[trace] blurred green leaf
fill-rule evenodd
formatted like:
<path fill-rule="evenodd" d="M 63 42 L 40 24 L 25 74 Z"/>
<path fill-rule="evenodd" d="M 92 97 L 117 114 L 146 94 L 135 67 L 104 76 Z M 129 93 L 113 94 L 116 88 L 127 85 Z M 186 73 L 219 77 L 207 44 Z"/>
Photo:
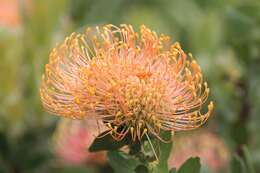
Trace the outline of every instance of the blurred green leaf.
<path fill-rule="evenodd" d="M 201 166 L 200 163 L 200 158 L 198 157 L 192 157 L 190 158 L 186 161 L 185 162 L 179 169 L 177 172 L 178 173 L 200 173 Z"/>
<path fill-rule="evenodd" d="M 149 172 L 148 168 L 144 165 L 138 165 L 135 169 L 135 173 L 149 173 Z"/>
<path fill-rule="evenodd" d="M 247 173 L 246 170 L 245 164 L 243 160 L 239 157 L 237 155 L 233 156 L 233 157 L 231 161 L 231 172 L 234 173 Z"/>
<path fill-rule="evenodd" d="M 253 163 L 250 152 L 249 151 L 247 147 L 245 146 L 242 147 L 243 155 L 245 160 L 246 166 L 248 170 L 248 173 L 256 173 L 255 169 L 254 168 Z"/>
<path fill-rule="evenodd" d="M 107 157 L 108 155 L 108 161 L 110 165 L 111 165 L 115 172 L 116 173 L 135 173 L 135 170 L 138 165 L 141 164 L 140 162 L 131 156 L 124 153 L 120 151 L 109 151 Z"/>
<path fill-rule="evenodd" d="M 171 152 L 172 146 L 172 142 L 166 142 L 160 141 L 159 144 L 160 153 L 159 158 L 159 164 L 155 166 L 154 171 L 156 173 L 168 173 L 169 170 L 168 165 L 168 159 Z M 161 133 L 161 137 L 165 140 L 167 141 L 171 141 L 171 132 L 162 131 Z"/>

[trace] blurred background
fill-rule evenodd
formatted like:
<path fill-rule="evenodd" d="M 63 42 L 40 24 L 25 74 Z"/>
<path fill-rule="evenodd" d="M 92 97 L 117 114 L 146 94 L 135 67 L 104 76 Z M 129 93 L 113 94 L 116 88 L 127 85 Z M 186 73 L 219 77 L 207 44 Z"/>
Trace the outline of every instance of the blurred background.
<path fill-rule="evenodd" d="M 230 172 L 232 168 L 232 157 L 245 158 L 243 147 L 247 147 L 246 157 L 250 161 L 250 165 L 260 172 L 260 54 L 260 0 L 117 0 L 0 0 L 0 173 L 38 173 L 45 172 L 78 173 L 111 172 L 103 152 L 95 156 L 88 153 L 86 146 L 91 137 L 88 131 L 80 121 L 76 123 L 77 128 L 73 132 L 63 129 L 64 124 L 73 122 L 58 122 L 59 118 L 45 113 L 41 105 L 38 92 L 40 80 L 51 49 L 73 31 L 80 31 L 86 27 L 109 23 L 117 25 L 123 23 L 132 24 L 136 30 L 142 23 L 159 33 L 171 35 L 174 41 L 180 41 L 185 51 L 192 52 L 200 64 L 211 89 L 211 98 L 215 103 L 215 112 L 203 129 L 188 133 L 177 133 L 173 150 L 172 157 L 169 161 L 170 167 L 177 166 L 192 155 L 200 155 L 203 165 L 203 172 L 207 173 L 222 172 Z M 54 136 L 58 136 L 53 140 Z"/>

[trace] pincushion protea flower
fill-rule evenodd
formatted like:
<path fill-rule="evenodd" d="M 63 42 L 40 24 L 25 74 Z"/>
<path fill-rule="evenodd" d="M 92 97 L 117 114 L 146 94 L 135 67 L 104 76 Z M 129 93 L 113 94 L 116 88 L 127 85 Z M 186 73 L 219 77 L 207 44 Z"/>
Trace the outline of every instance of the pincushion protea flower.
<path fill-rule="evenodd" d="M 181 48 L 179 43 L 171 44 L 169 36 L 163 35 L 159 36 L 154 32 L 144 26 L 140 26 L 140 33 L 135 32 L 131 25 L 122 25 L 119 27 L 112 25 L 108 25 L 101 27 L 89 28 L 82 34 L 72 34 L 61 44 L 52 50 L 49 62 L 46 66 L 40 90 L 41 99 L 44 107 L 49 113 L 72 118 L 83 119 L 94 119 L 105 124 L 109 129 L 109 133 L 117 140 L 123 139 L 127 134 L 131 134 L 133 140 L 140 139 L 147 133 L 152 134 L 161 139 L 160 134 L 160 130 L 169 131 L 178 131 L 195 129 L 200 126 L 207 120 L 211 113 L 213 108 L 213 102 L 209 103 L 207 112 L 203 114 L 201 111 L 202 106 L 206 101 L 209 93 L 209 89 L 206 82 L 203 82 L 202 73 L 200 68 L 190 53 L 188 57 Z"/>

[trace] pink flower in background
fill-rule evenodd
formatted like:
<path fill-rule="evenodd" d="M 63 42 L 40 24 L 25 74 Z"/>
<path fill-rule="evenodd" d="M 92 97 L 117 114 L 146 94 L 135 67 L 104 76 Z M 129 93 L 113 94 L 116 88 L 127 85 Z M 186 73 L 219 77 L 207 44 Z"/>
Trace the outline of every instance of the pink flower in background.
<path fill-rule="evenodd" d="M 95 122 L 93 122 L 91 126 L 90 122 L 89 125 L 82 121 L 66 119 L 64 119 L 59 122 L 58 127 L 56 131 L 54 136 L 55 146 L 55 152 L 58 157 L 59 158 L 64 162 L 68 164 L 101 164 L 105 163 L 105 152 L 98 152 L 92 153 L 88 151 L 88 149 L 92 143 L 94 139 L 96 134 L 95 132 L 95 128 L 93 128 Z"/>
<path fill-rule="evenodd" d="M 224 142 L 220 137 L 213 133 L 202 130 L 201 131 L 197 131 L 185 136 L 176 136 L 174 139 L 175 143 L 170 157 L 168 163 L 170 167 L 174 167 L 178 168 L 189 158 L 193 156 L 197 156 L 201 158 L 201 162 L 208 166 L 210 170 L 214 171 L 217 173 L 227 166 L 228 163 L 230 158 L 230 154 L 228 149 Z"/>
<path fill-rule="evenodd" d="M 27 12 L 31 11 L 32 2 L 34 2 L 31 0 L 0 0 L 0 27 L 2 26 L 14 29 L 19 28 L 21 25 L 22 24 L 21 13 L 20 9 L 21 9 L 20 5 L 22 5 L 24 9 L 26 7 L 25 12 Z"/>
<path fill-rule="evenodd" d="M 17 27 L 20 23 L 19 9 L 19 5 L 18 0 L 0 0 L 0 26 L 2 25 L 12 27 Z"/>

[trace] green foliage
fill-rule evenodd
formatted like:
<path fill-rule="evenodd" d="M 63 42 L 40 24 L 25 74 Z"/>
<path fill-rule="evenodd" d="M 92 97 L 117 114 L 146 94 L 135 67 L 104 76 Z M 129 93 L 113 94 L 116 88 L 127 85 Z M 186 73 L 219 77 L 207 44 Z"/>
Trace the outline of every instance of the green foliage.
<path fill-rule="evenodd" d="M 238 155 L 237 154 L 233 156 L 231 163 L 231 172 L 234 173 L 256 173 L 255 169 L 253 165 L 252 159 L 249 152 L 248 148 L 245 146 L 244 145 L 241 149 L 241 153 L 242 157 Z"/>
<path fill-rule="evenodd" d="M 253 165 L 253 160 L 252 162 L 251 154 L 249 152 L 248 148 L 245 146 L 243 146 L 242 149 L 244 157 L 243 157 L 245 161 L 246 166 L 248 170 L 248 173 L 256 173 L 255 169 Z"/>
<path fill-rule="evenodd" d="M 114 147 L 113 142 L 107 142 L 107 140 L 100 141 L 99 143 L 95 142 L 92 144 L 91 148 L 95 147 L 96 148 L 104 148 L 104 143 L 107 147 L 105 148 L 108 149 L 108 160 L 110 165 L 111 165 L 115 172 L 129 172 L 144 173 L 148 172 L 157 173 L 169 173 L 168 163 L 167 163 L 170 152 L 171 152 L 172 142 L 167 143 L 160 141 L 154 137 L 148 139 L 144 139 L 139 143 L 124 143 L 130 147 L 130 150 L 128 154 L 124 152 L 116 150 L 114 149 L 119 149 Z M 164 140 L 171 141 L 171 132 L 162 132 L 161 136 L 162 136 Z M 155 142 L 159 142 L 159 149 L 158 153 L 153 153 L 155 152 L 153 144 Z M 159 161 L 157 161 L 154 155 L 159 153 Z M 152 153 L 152 157 L 147 153 Z M 155 159 L 147 159 L 150 157 Z"/>
<path fill-rule="evenodd" d="M 240 157 L 236 156 L 234 156 L 231 162 L 231 172 L 234 173 L 246 173 L 246 170 L 245 165 L 243 161 Z"/>
<path fill-rule="evenodd" d="M 172 149 L 172 143 L 171 139 L 172 137 L 170 132 L 162 132 L 161 135 L 163 139 L 171 142 L 166 143 L 162 141 L 159 142 L 159 151 L 159 162 L 155 167 L 153 171 L 155 173 L 167 173 L 169 172 L 168 163 L 168 159 Z"/>
<path fill-rule="evenodd" d="M 200 158 L 196 157 L 195 158 L 191 158 L 186 161 L 179 169 L 177 172 L 178 173 L 200 173 L 200 169 L 201 167 L 200 162 Z"/>
<path fill-rule="evenodd" d="M 95 138 L 95 139 L 91 145 L 89 149 L 90 152 L 93 152 L 105 150 L 115 150 L 119 149 L 125 145 L 126 145 L 130 142 L 128 142 L 128 138 L 124 138 L 123 140 L 119 141 L 115 140 L 110 134 L 108 134 L 103 137 L 99 137 Z M 102 136 L 108 132 L 106 131 L 99 135 Z"/>
<path fill-rule="evenodd" d="M 138 165 L 135 169 L 135 173 L 149 173 L 149 171 L 147 167 L 143 165 Z"/>
<path fill-rule="evenodd" d="M 137 159 L 132 156 L 126 154 L 126 153 L 118 151 L 109 151 L 108 154 L 108 161 L 110 165 L 111 165 L 115 172 L 116 173 L 123 173 L 121 172 L 130 173 L 135 173 L 137 167 L 137 172 L 140 168 L 139 165 L 141 164 Z"/>

